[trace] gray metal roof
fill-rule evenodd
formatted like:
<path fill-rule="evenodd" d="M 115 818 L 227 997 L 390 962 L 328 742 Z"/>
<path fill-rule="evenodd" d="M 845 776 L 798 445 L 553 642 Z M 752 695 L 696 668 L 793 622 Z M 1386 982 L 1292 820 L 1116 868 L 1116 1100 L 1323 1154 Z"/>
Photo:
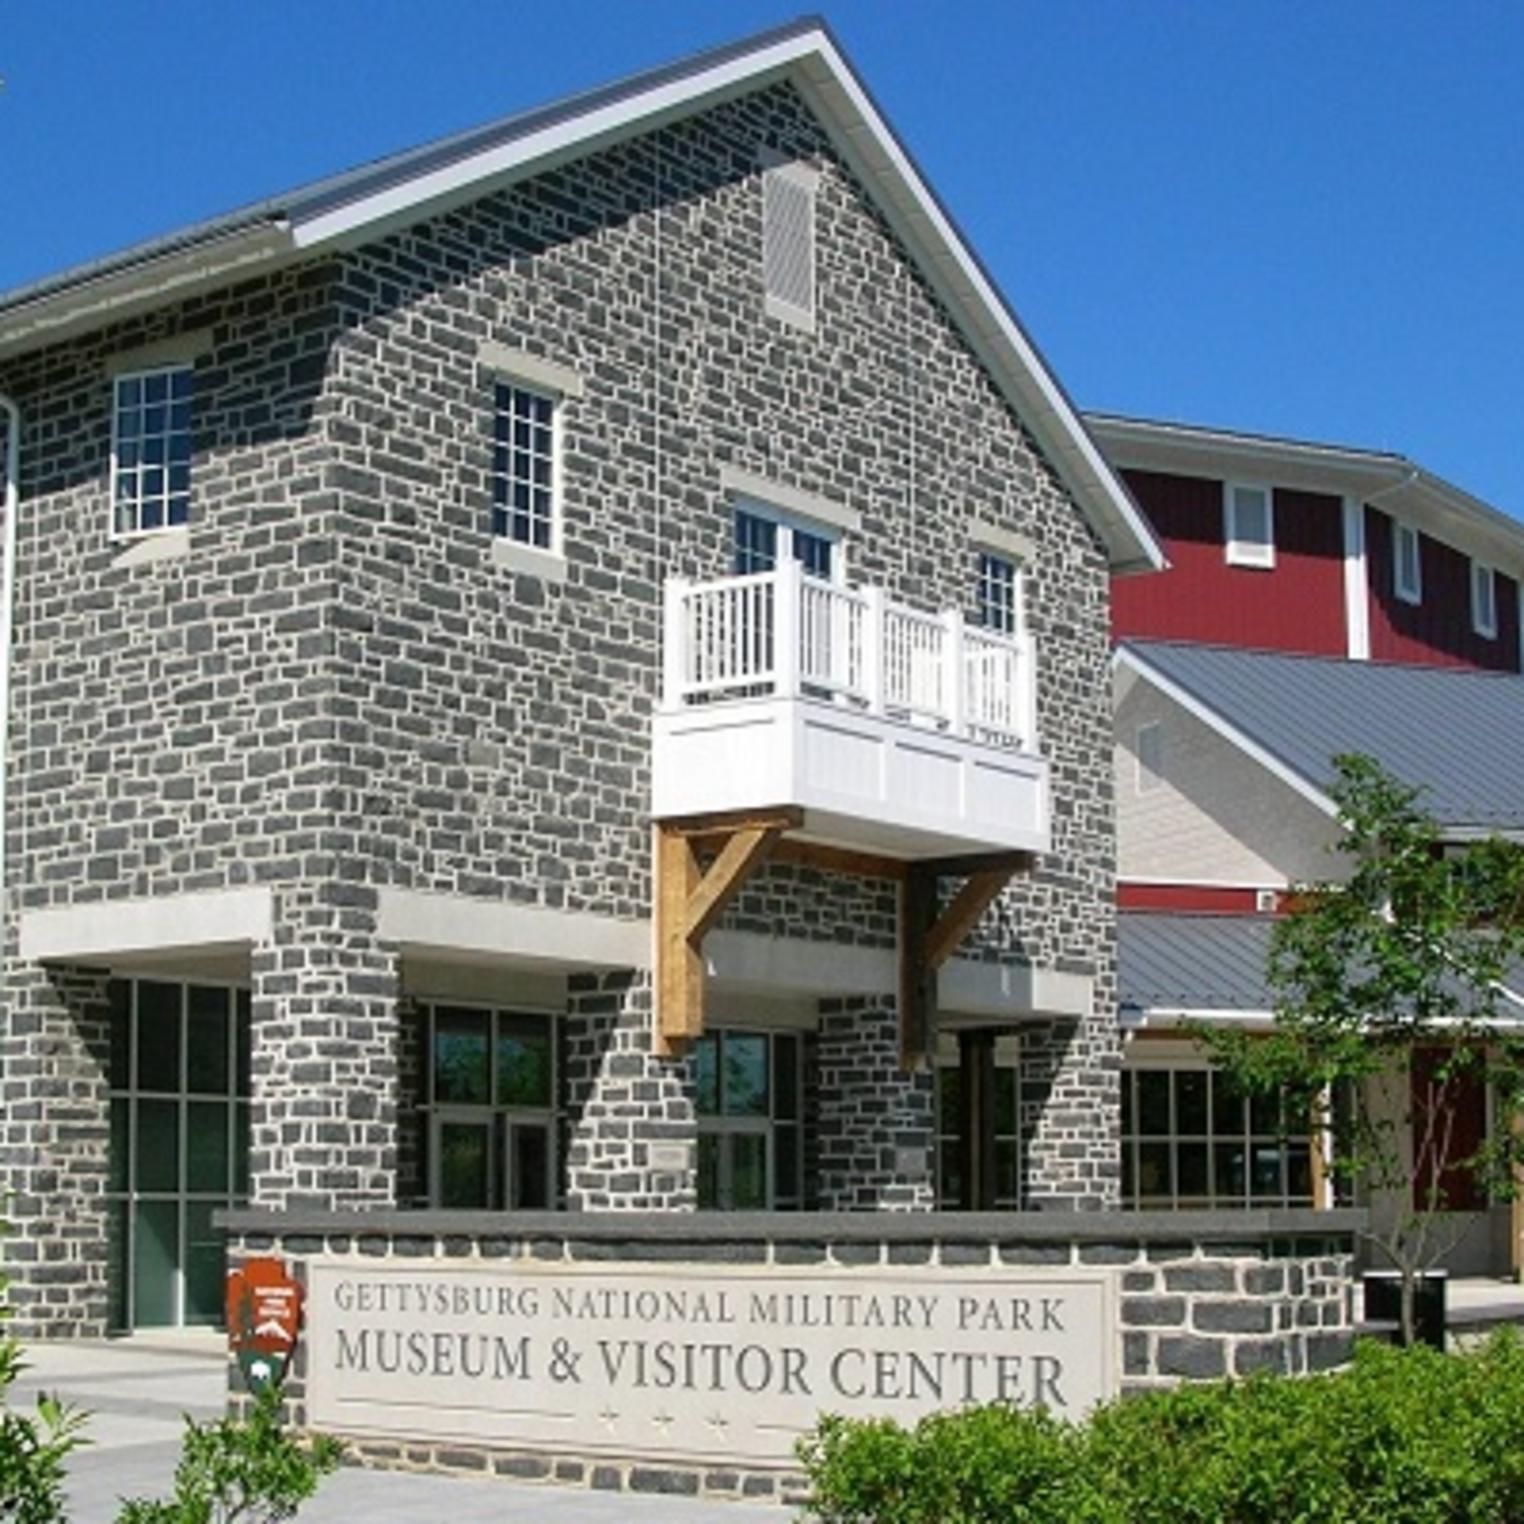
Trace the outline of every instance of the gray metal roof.
<path fill-rule="evenodd" d="M 109 273 L 126 270 L 165 255 L 203 244 L 254 225 L 298 215 L 308 216 L 453 163 L 490 148 L 764 48 L 769 44 L 816 30 L 831 35 L 822 17 L 805 15 L 790 23 L 651 69 L 462 131 L 306 184 L 0 293 L 0 312 Z"/>
<path fill-rule="evenodd" d="M 1121 1002 L 1143 1010 L 1236 1011 L 1268 1012 L 1274 1004 L 1264 975 L 1273 918 L 1262 916 L 1125 911 L 1118 915 L 1118 968 Z"/>
<path fill-rule="evenodd" d="M 1326 790 L 1334 778 L 1333 756 L 1353 752 L 1368 754 L 1399 780 L 1422 789 L 1421 804 L 1449 829 L 1524 831 L 1524 678 L 1508 674 L 1282 654 L 1170 642 L 1127 641 L 1122 650 L 1136 662 L 1186 694 L 1317 790 Z"/>

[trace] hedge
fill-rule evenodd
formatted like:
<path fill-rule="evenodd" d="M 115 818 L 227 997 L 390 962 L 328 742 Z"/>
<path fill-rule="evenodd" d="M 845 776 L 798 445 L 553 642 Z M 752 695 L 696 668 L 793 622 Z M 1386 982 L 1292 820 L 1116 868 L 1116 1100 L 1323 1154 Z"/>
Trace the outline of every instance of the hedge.
<path fill-rule="evenodd" d="M 908 1430 L 888 1420 L 858 1421 L 826 1416 L 799 1447 L 813 1490 L 810 1514 L 824 1524 L 1299 1524 L 1517 1524 L 1524 1519 L 1524 1345 L 1509 1329 L 1475 1352 L 1459 1355 L 1362 1343 L 1350 1368 L 1304 1379 L 1268 1376 L 1153 1392 L 1105 1404 L 1081 1424 L 1068 1424 L 1041 1411 L 996 1406 L 932 1415 Z"/>

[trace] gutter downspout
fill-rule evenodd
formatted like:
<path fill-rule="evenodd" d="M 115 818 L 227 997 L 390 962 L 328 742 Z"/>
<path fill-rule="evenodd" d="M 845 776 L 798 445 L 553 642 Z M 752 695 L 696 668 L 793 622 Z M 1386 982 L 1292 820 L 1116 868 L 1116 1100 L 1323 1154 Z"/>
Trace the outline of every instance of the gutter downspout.
<path fill-rule="evenodd" d="M 3 567 L 0 571 L 0 1001 L 4 996 L 4 914 L 8 907 L 6 837 L 8 794 L 7 790 L 10 729 L 11 660 L 16 574 L 21 415 L 18 405 L 7 395 L 0 392 L 0 414 L 4 420 L 6 434 L 3 545 Z"/>

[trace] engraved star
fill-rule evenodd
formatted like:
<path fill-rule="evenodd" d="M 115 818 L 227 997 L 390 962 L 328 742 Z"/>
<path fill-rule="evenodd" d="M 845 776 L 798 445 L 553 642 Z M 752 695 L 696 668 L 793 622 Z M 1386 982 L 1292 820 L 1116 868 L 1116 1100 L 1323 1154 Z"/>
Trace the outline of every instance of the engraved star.
<path fill-rule="evenodd" d="M 610 1407 L 607 1407 L 598 1415 L 607 1429 L 612 1432 L 620 1415 Z"/>
<path fill-rule="evenodd" d="M 713 1430 L 718 1438 L 723 1441 L 725 1437 L 725 1432 L 729 1426 L 729 1421 L 721 1413 L 717 1413 L 705 1420 L 707 1425 Z"/>
<path fill-rule="evenodd" d="M 667 1437 L 669 1431 L 676 1420 L 670 1413 L 662 1412 L 653 1416 L 653 1425 L 658 1428 L 663 1438 Z"/>

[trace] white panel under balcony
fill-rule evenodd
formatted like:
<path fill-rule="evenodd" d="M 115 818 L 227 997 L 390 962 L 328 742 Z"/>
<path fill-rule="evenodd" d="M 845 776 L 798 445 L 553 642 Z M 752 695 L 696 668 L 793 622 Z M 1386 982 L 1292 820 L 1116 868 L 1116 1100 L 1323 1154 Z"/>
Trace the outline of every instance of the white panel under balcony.
<path fill-rule="evenodd" d="M 1040 758 L 806 698 L 761 697 L 658 713 L 653 726 L 653 815 L 659 819 L 796 804 L 806 811 L 802 835 L 897 856 L 942 856 L 996 850 L 1048 850 L 1048 767 Z"/>

